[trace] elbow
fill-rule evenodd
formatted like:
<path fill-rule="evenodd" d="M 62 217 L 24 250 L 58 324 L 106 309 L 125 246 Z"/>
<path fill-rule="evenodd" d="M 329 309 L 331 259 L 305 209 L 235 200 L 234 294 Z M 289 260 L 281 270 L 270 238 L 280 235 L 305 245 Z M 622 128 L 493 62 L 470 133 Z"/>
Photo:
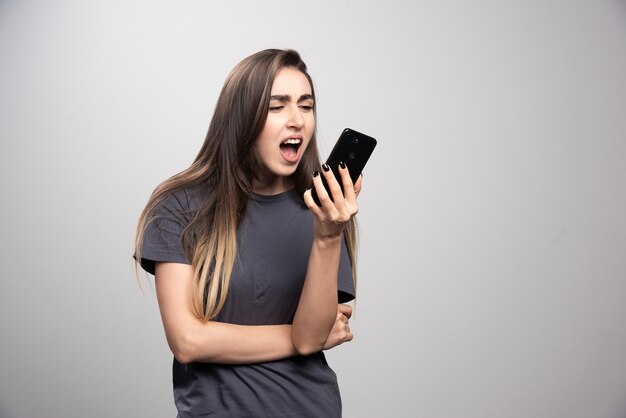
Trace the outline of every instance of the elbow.
<path fill-rule="evenodd" d="M 304 356 L 308 356 L 323 350 L 323 343 L 310 342 L 306 341 L 294 341 L 293 344 L 296 351 L 299 355 Z"/>
<path fill-rule="evenodd" d="M 294 324 L 292 326 L 292 330 L 291 334 L 293 347 L 298 354 L 302 356 L 308 356 L 323 350 L 329 335 L 332 328 L 332 323 L 327 331 L 323 329 L 315 330 L 313 333 L 310 328 L 305 325 Z"/>
<path fill-rule="evenodd" d="M 175 358 L 179 363 L 184 364 L 188 364 L 198 360 L 196 354 L 197 353 L 196 346 L 193 339 L 191 335 L 179 336 L 175 341 L 170 342 L 170 348 Z"/>
<path fill-rule="evenodd" d="M 304 345 L 306 346 L 295 347 L 298 354 L 302 356 L 309 356 L 320 351 L 322 351 L 322 347 L 310 345 Z"/>
<path fill-rule="evenodd" d="M 178 363 L 183 364 L 181 365 L 186 365 L 193 362 L 194 361 L 192 356 L 188 353 L 183 351 L 173 351 L 174 356 Z"/>

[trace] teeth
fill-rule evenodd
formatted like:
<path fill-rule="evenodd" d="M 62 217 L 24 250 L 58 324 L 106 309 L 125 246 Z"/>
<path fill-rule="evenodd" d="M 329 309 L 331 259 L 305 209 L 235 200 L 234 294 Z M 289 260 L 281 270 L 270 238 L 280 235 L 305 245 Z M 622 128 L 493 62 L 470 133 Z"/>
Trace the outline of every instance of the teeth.
<path fill-rule="evenodd" d="M 291 139 L 287 139 L 287 140 L 282 143 L 284 144 L 300 144 L 302 140 L 293 138 Z"/>

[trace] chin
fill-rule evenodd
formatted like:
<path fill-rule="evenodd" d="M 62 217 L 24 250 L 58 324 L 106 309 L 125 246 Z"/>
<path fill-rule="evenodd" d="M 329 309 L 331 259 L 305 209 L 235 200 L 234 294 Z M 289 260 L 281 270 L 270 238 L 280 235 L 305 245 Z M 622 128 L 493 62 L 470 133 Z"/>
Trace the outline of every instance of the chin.
<path fill-rule="evenodd" d="M 279 176 L 284 177 L 290 177 L 296 172 L 296 168 L 294 168 L 292 169 L 283 170 L 279 173 L 277 173 Z"/>

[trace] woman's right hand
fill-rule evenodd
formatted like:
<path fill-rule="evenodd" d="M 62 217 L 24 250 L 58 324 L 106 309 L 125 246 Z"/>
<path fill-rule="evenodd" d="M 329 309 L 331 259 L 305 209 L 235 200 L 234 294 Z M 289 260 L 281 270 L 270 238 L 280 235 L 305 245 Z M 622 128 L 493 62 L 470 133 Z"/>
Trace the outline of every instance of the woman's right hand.
<path fill-rule="evenodd" d="M 326 342 L 323 347 L 324 351 L 335 347 L 345 342 L 349 342 L 353 339 L 353 335 L 350 330 L 349 323 L 349 319 L 352 314 L 352 307 L 344 304 L 339 304 L 335 322 Z"/>

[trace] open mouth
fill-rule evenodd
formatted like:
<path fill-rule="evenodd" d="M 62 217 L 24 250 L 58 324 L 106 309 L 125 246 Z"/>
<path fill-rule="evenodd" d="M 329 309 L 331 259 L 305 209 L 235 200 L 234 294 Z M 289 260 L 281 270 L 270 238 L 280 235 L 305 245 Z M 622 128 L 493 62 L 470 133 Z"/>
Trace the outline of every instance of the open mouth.
<path fill-rule="evenodd" d="M 281 154 L 287 161 L 292 162 L 296 161 L 298 157 L 298 152 L 300 147 L 302 143 L 302 139 L 296 138 L 289 138 L 281 143 L 280 146 Z"/>

